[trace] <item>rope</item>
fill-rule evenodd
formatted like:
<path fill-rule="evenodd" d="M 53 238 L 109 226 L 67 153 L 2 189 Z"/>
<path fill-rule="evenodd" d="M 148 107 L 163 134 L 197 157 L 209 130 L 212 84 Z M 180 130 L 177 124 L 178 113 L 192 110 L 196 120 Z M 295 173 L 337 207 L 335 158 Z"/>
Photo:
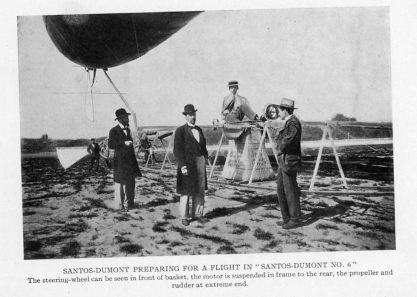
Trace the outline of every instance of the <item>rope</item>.
<path fill-rule="evenodd" d="M 122 94 L 111 79 L 106 70 L 104 68 L 103 71 L 110 83 L 113 87 L 132 115 L 133 119 L 134 137 L 133 139 L 137 144 L 139 140 L 138 137 L 138 130 L 136 114 Z"/>
<path fill-rule="evenodd" d="M 91 83 L 91 80 L 90 73 L 88 68 L 86 68 L 87 74 L 87 91 L 85 94 L 85 114 L 88 120 L 89 120 L 92 122 L 94 122 L 94 108 L 93 93 L 92 89 L 94 82 L 95 78 L 96 70 L 94 69 L 93 81 Z M 89 97 L 91 100 L 91 116 L 88 112 L 87 106 L 88 104 L 88 96 L 91 96 Z"/>
<path fill-rule="evenodd" d="M 94 68 L 93 71 L 93 77 L 91 85 L 91 89 L 92 88 L 95 82 L 96 74 L 96 68 Z"/>

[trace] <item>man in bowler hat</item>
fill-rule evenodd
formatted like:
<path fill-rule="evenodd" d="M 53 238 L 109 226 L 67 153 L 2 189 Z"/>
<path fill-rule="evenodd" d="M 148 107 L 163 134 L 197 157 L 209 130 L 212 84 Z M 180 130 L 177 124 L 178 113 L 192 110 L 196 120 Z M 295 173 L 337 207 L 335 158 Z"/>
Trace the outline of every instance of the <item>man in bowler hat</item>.
<path fill-rule="evenodd" d="M 300 122 L 294 114 L 294 100 L 283 98 L 278 106 L 279 115 L 280 119 L 284 121 L 284 126 L 275 137 L 276 144 L 277 144 L 278 159 L 277 192 L 278 200 L 282 215 L 283 222 L 277 223 L 285 229 L 292 229 L 298 226 L 301 214 L 300 201 L 300 191 L 297 182 L 297 173 L 301 164 L 301 136 L 302 130 Z"/>
<path fill-rule="evenodd" d="M 131 133 L 129 126 L 129 117 L 130 113 L 127 113 L 125 109 L 121 108 L 115 111 L 115 113 L 118 124 L 110 130 L 109 135 L 108 144 L 109 148 L 114 150 L 114 157 L 113 161 L 114 177 L 115 205 L 116 209 L 128 210 L 134 208 L 135 184 L 135 177 L 142 175 L 138 165 L 135 155 Z"/>
<path fill-rule="evenodd" d="M 207 179 L 206 174 L 205 161 L 208 157 L 206 145 L 206 141 L 201 128 L 195 125 L 196 119 L 196 110 L 192 104 L 186 104 L 183 113 L 185 117 L 186 123 L 176 129 L 174 139 L 174 155 L 178 161 L 177 178 L 177 193 L 181 195 L 180 200 L 180 214 L 183 225 L 188 226 L 189 222 L 196 218 L 202 218 L 203 215 L 205 190 L 207 189 Z"/>

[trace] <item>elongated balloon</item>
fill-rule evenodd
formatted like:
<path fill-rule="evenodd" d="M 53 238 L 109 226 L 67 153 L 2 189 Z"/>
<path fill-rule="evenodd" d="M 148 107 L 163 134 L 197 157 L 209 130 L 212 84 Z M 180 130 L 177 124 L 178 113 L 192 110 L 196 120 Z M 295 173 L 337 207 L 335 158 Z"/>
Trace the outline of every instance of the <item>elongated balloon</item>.
<path fill-rule="evenodd" d="M 43 17 L 48 34 L 59 51 L 71 61 L 88 68 L 105 69 L 117 66 L 133 60 L 145 54 L 178 31 L 200 12 L 162 12 L 160 13 L 138 13 L 116 14 L 91 14 L 69 15 L 52 15 Z"/>

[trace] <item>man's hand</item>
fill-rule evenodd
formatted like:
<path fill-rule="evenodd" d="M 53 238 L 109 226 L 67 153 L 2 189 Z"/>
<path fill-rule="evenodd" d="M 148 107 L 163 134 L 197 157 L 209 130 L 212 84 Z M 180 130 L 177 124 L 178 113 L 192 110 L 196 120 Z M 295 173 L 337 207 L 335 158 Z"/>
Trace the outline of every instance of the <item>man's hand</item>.
<path fill-rule="evenodd" d="M 126 146 L 129 146 L 133 144 L 133 141 L 129 141 L 131 140 L 127 141 L 124 142 Z"/>
<path fill-rule="evenodd" d="M 181 171 L 183 175 L 188 175 L 188 171 L 186 166 L 182 166 L 184 167 L 181 167 Z"/>

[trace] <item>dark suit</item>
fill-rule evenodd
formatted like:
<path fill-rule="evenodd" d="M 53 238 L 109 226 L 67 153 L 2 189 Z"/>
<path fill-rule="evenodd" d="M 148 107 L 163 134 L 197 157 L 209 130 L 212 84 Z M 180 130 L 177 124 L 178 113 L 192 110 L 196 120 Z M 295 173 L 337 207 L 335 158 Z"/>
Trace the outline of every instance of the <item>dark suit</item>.
<path fill-rule="evenodd" d="M 284 127 L 278 134 L 275 139 L 279 158 L 278 159 L 277 190 L 278 200 L 284 222 L 292 219 L 296 221 L 301 216 L 300 199 L 300 191 L 297 182 L 297 172 L 299 169 L 301 162 L 301 137 L 302 129 L 299 121 L 293 114 L 285 123 Z"/>
<path fill-rule="evenodd" d="M 124 208 L 124 198 L 126 195 L 127 201 L 127 207 L 129 208 L 133 207 L 135 186 L 135 177 L 142 175 L 136 159 L 133 145 L 126 146 L 125 141 L 133 141 L 129 129 L 127 129 L 127 136 L 121 127 L 118 125 L 110 129 L 108 143 L 109 148 L 114 150 L 114 157 L 113 161 L 114 177 L 115 186 L 116 204 L 119 203 L 118 198 L 120 195 L 120 201 Z"/>
<path fill-rule="evenodd" d="M 201 128 L 197 126 L 194 128 L 198 131 L 200 140 L 198 143 L 193 134 L 192 129 L 188 124 L 186 124 L 176 129 L 174 139 L 174 155 L 178 161 L 177 178 L 177 193 L 181 194 L 183 200 L 187 197 L 191 197 L 193 204 L 192 211 L 188 211 L 188 200 L 180 203 L 180 211 L 183 217 L 194 217 L 194 215 L 202 215 L 204 204 L 204 190 L 207 189 L 207 182 L 205 166 L 205 160 L 208 156 L 205 139 Z M 187 167 L 188 174 L 183 176 L 181 169 L 183 166 Z"/>
<path fill-rule="evenodd" d="M 93 142 L 88 146 L 87 150 L 91 157 L 91 160 L 89 170 L 90 171 L 96 162 L 96 171 L 98 170 L 100 157 L 100 152 L 101 150 L 99 145 L 95 142 Z"/>

